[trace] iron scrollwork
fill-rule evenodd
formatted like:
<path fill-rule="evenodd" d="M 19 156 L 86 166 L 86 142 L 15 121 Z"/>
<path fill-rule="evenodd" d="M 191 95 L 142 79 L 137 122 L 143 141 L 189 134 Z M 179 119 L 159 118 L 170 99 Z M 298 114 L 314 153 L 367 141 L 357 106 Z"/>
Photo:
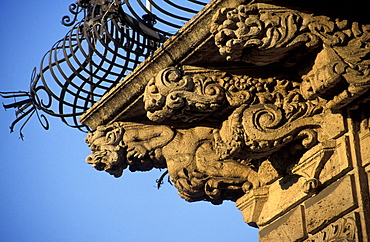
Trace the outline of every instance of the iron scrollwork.
<path fill-rule="evenodd" d="M 15 125 L 24 120 L 20 130 L 20 136 L 23 137 L 22 129 L 32 115 L 36 113 L 45 128 L 49 127 L 46 117 L 38 114 L 41 111 L 52 116 L 60 117 L 63 122 L 72 127 L 84 131 L 89 131 L 88 127 L 80 124 L 78 118 L 83 113 L 105 93 L 128 74 L 164 42 L 165 37 L 146 27 L 142 27 L 123 11 L 121 1 L 80 1 L 70 6 L 70 12 L 74 15 L 72 19 L 68 16 L 63 17 L 62 23 L 67 26 L 73 26 L 66 36 L 54 44 L 52 48 L 46 53 L 42 59 L 38 73 L 34 71 L 29 92 L 0 92 L 1 96 L 5 98 L 16 98 L 16 103 L 4 105 L 5 108 L 16 108 L 18 116 L 11 126 L 12 132 Z M 82 20 L 76 22 L 77 17 L 82 12 L 84 16 Z"/>
<path fill-rule="evenodd" d="M 43 57 L 38 71 L 33 73 L 29 92 L 0 92 L 2 98 L 12 98 L 17 100 L 13 103 L 4 105 L 5 108 L 15 108 L 17 117 L 11 125 L 11 132 L 20 121 L 24 122 L 20 128 L 20 136 L 23 137 L 22 130 L 32 115 L 36 113 L 43 127 L 47 129 L 49 125 L 45 115 L 38 113 L 41 112 L 58 117 L 69 126 L 85 132 L 90 128 L 79 123 L 79 117 L 97 101 L 109 90 L 137 67 L 143 61 L 147 58 L 171 35 L 183 24 L 173 24 L 177 21 L 188 21 L 189 17 L 171 14 L 166 8 L 175 7 L 187 15 L 195 15 L 206 3 L 199 1 L 190 1 L 193 9 L 184 7 L 169 1 L 165 1 L 168 6 L 160 6 L 150 0 L 151 7 L 159 14 L 154 14 L 139 1 L 99 0 L 80 0 L 70 5 L 69 9 L 71 16 L 67 15 L 62 18 L 62 24 L 72 28 L 62 39 L 55 43 L 49 51 Z M 160 25 L 159 29 L 153 26 L 156 22 Z M 132 13 L 132 17 L 126 13 Z M 78 19 L 82 14 L 82 20 Z"/>

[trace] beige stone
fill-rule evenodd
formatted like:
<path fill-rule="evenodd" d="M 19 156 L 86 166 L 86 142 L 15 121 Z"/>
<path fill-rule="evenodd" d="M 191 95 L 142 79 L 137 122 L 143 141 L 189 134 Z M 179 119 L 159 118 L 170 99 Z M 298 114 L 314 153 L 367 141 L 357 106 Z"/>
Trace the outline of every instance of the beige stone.
<path fill-rule="evenodd" d="M 307 227 L 308 233 L 312 234 L 316 232 L 321 228 L 331 221 L 352 210 L 356 208 L 357 204 L 355 200 L 354 186 L 353 181 L 353 176 L 346 176 L 340 180 L 323 190 L 321 193 L 305 202 L 306 212 Z"/>
<path fill-rule="evenodd" d="M 305 227 L 304 215 L 302 206 L 298 206 L 290 211 L 286 214 L 273 223 L 267 228 L 260 230 L 260 242 L 283 241 L 290 242 L 297 241 L 301 241 L 308 236 Z"/>
<path fill-rule="evenodd" d="M 361 155 L 362 161 L 363 166 L 366 166 L 370 164 L 370 132 L 367 132 L 366 134 L 361 137 Z"/>
<path fill-rule="evenodd" d="M 291 208 L 300 204 L 303 200 L 309 196 L 304 190 L 303 187 L 306 180 L 304 178 L 296 176 L 282 178 L 273 184 L 269 188 L 269 196 L 261 212 L 258 222 L 258 226 L 265 226 L 274 221 L 278 217 L 290 211 Z"/>
<path fill-rule="evenodd" d="M 155 168 L 167 168 L 171 179 L 181 197 L 190 202 L 204 200 L 220 205 L 224 200 L 236 201 L 246 223 L 261 228 L 260 241 L 366 241 L 370 239 L 369 177 L 370 145 L 369 133 L 370 71 L 370 26 L 367 19 L 348 10 L 347 5 L 340 1 L 336 5 L 342 11 L 334 12 L 315 1 L 305 1 L 305 7 L 296 1 L 215 1 L 210 2 L 202 11 L 150 57 L 85 113 L 80 121 L 94 129 L 86 139 L 92 151 L 86 162 L 117 177 L 127 168 L 132 171 L 145 171 Z M 354 4 L 355 11 L 363 11 Z"/>
<path fill-rule="evenodd" d="M 254 189 L 240 198 L 236 201 L 236 205 L 242 212 L 244 219 L 244 221 L 252 226 L 258 227 L 257 226 L 256 222 L 259 218 L 264 205 L 267 199 L 269 194 L 268 193 L 269 191 L 267 187 L 261 187 Z"/>
<path fill-rule="evenodd" d="M 360 240 L 357 234 L 358 233 L 357 228 L 356 222 L 354 214 L 350 214 L 353 216 L 346 216 L 342 218 L 340 218 L 336 221 L 312 236 L 310 234 L 309 239 L 305 240 L 307 242 L 331 241 L 351 241 L 355 242 L 360 241 Z"/>

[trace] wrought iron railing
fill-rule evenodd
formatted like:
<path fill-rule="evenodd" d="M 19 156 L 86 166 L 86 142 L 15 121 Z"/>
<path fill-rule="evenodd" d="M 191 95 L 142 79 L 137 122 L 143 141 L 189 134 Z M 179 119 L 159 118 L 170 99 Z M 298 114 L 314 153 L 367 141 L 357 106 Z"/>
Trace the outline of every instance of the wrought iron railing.
<path fill-rule="evenodd" d="M 202 8 L 206 3 L 201 1 L 191 0 L 183 0 L 173 1 L 165 0 L 159 1 L 147 0 L 146 4 L 139 0 L 126 0 L 122 1 L 114 0 L 79 0 L 77 3 L 70 5 L 70 12 L 72 16 L 66 16 L 62 18 L 62 23 L 73 28 L 43 56 L 38 73 L 34 68 L 29 92 L 0 92 L 2 98 L 16 98 L 14 103 L 3 105 L 6 109 L 15 107 L 17 117 L 9 128 L 13 131 L 16 125 L 20 124 L 20 136 L 23 137 L 22 130 L 30 118 L 35 114 L 44 128 L 49 129 L 49 123 L 44 113 L 61 118 L 63 122 L 72 127 L 84 131 L 89 131 L 88 127 L 81 124 L 78 118 L 116 84 L 137 67 L 142 61 L 150 56 L 163 42 Z M 82 15 L 82 20 L 77 19 Z"/>

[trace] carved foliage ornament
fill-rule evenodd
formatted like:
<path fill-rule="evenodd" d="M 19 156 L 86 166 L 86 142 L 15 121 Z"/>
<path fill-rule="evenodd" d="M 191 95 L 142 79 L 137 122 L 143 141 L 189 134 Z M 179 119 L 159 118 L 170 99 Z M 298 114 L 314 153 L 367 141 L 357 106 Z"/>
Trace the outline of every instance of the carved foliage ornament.
<path fill-rule="evenodd" d="M 342 241 L 357 241 L 356 235 L 357 233 L 357 228 L 355 219 L 351 217 L 346 217 L 348 218 L 341 218 L 337 221 L 331 224 L 327 227 L 312 237 L 306 240 L 308 242 L 316 242 L 325 241 L 329 242 Z"/>
<path fill-rule="evenodd" d="M 289 75 L 267 74 L 263 72 L 250 74 L 246 68 L 239 74 L 211 69 L 186 66 L 179 68 L 169 67 L 159 72 L 149 80 L 144 93 L 144 106 L 149 120 L 145 123 L 118 122 L 100 127 L 86 139 L 93 153 L 86 160 L 98 170 L 104 170 L 117 177 L 121 176 L 124 169 L 145 171 L 154 168 L 167 168 L 171 179 L 182 197 L 188 201 L 206 200 L 218 205 L 224 200 L 236 200 L 249 190 L 273 181 L 259 178 L 265 160 L 274 167 L 281 166 L 278 176 L 285 172 L 291 172 L 292 162 L 282 154 L 301 156 L 306 150 L 327 138 L 322 130 L 326 124 L 325 115 L 343 107 L 368 90 L 370 82 L 368 76 L 369 26 L 337 20 L 333 21 L 328 17 L 309 14 L 265 4 L 240 5 L 234 9 L 220 9 L 213 19 L 212 32 L 221 54 L 227 56 L 227 60 L 247 62 L 258 66 L 267 65 L 277 62 L 292 66 L 305 55 L 310 54 L 316 58 L 309 70 L 301 73 L 290 67 Z"/>
<path fill-rule="evenodd" d="M 346 87 L 341 93 L 331 94 L 331 102 L 327 105 L 332 109 L 339 109 L 368 90 L 370 82 L 369 60 L 370 46 L 370 25 L 353 22 L 343 19 L 332 19 L 326 16 L 318 16 L 268 4 L 253 4 L 249 5 L 241 5 L 237 8 L 221 8 L 214 17 L 211 31 L 214 36 L 216 45 L 221 55 L 225 56 L 227 61 L 239 61 L 253 64 L 259 66 L 264 66 L 275 63 L 281 63 L 287 66 L 295 66 L 302 57 L 314 51 L 318 53 L 314 64 L 309 73 L 303 77 L 306 83 L 302 84 L 302 93 L 305 98 L 312 99 L 327 93 L 335 87 L 340 85 Z"/>
<path fill-rule="evenodd" d="M 158 73 L 157 75 L 150 80 L 146 88 L 144 100 L 145 104 L 145 108 L 148 112 L 148 119 L 159 122 L 169 118 L 174 120 L 178 119 L 185 122 L 193 122 L 203 119 L 221 107 L 224 101 L 224 91 L 217 83 L 217 79 L 221 77 L 218 75 L 205 75 L 201 73 L 192 75 L 184 75 L 182 70 L 175 68 L 166 68 Z"/>
<path fill-rule="evenodd" d="M 225 56 L 228 61 L 242 61 L 259 65 L 265 65 L 278 62 L 285 58 L 288 53 L 300 46 L 306 47 L 306 53 L 324 45 L 331 47 L 336 47 L 348 45 L 358 48 L 367 46 L 360 46 L 360 43 L 368 45 L 369 41 L 369 25 L 361 25 L 356 22 L 352 22 L 337 19 L 333 20 L 326 16 L 318 16 L 268 4 L 253 4 L 249 5 L 241 5 L 237 8 L 221 8 L 213 18 L 213 23 L 211 27 L 211 31 L 215 38 L 215 42 L 220 50 L 220 54 Z M 366 53 L 351 53 L 359 57 Z"/>
<path fill-rule="evenodd" d="M 291 143 L 304 149 L 309 148 L 317 142 L 316 133 L 322 119 L 317 117 L 322 111 L 322 104 L 316 100 L 308 101 L 301 96 L 299 82 L 282 77 L 257 78 L 244 75 L 233 75 L 223 72 L 189 67 L 181 70 L 174 68 L 168 68 L 158 73 L 147 85 L 144 97 L 145 107 L 149 119 L 156 122 L 177 119 L 184 123 L 203 120 L 208 117 L 214 117 L 226 107 L 229 111 L 228 118 L 214 123 L 207 122 L 207 126 L 198 125 L 189 128 L 173 127 L 153 123 L 143 124 L 121 122 L 99 127 L 97 131 L 90 134 L 87 140 L 93 153 L 86 161 L 99 170 L 104 170 L 119 177 L 127 166 L 132 171 L 167 167 L 173 184 L 178 188 L 180 196 L 189 201 L 207 200 L 219 205 L 223 200 L 236 200 L 250 189 L 258 187 L 262 184 L 258 176 L 258 160 L 265 159 L 271 154 Z M 105 154 L 106 159 L 100 158 Z"/>
<path fill-rule="evenodd" d="M 315 139 L 315 132 L 310 129 L 318 126 L 318 121 L 311 118 L 316 114 L 321 113 L 323 104 L 316 100 L 305 100 L 300 92 L 300 83 L 294 80 L 290 80 L 286 77 L 278 77 L 258 78 L 245 75 L 233 75 L 219 71 L 184 67 L 184 69 L 168 68 L 161 72 L 148 83 L 144 96 L 145 108 L 149 119 L 156 122 L 174 119 L 179 119 L 184 122 L 190 122 L 216 116 L 227 107 L 234 109 L 228 119 L 223 122 L 221 128 L 215 127 L 214 131 L 215 139 L 215 147 L 221 158 L 239 158 L 243 159 L 250 158 L 256 159 L 267 156 L 286 144 L 300 137 L 310 137 L 311 141 L 307 141 L 304 146 L 308 147 Z M 208 85 L 211 92 L 201 92 L 199 88 Z M 239 152 L 243 146 L 244 152 Z M 225 119 L 218 116 L 218 120 Z M 198 84 L 193 84 L 195 79 Z"/>

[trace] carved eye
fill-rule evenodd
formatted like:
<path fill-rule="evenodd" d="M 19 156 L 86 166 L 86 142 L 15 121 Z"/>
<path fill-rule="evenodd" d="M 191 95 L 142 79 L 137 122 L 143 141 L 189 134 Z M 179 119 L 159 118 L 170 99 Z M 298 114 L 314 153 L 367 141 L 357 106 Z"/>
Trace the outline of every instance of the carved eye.
<path fill-rule="evenodd" d="M 90 146 L 91 151 L 93 152 L 100 151 L 100 146 L 93 144 Z"/>
<path fill-rule="evenodd" d="M 106 136 L 106 143 L 109 144 L 114 145 L 118 143 L 122 133 L 122 130 L 120 129 L 115 129 L 112 131 L 107 133 Z"/>

